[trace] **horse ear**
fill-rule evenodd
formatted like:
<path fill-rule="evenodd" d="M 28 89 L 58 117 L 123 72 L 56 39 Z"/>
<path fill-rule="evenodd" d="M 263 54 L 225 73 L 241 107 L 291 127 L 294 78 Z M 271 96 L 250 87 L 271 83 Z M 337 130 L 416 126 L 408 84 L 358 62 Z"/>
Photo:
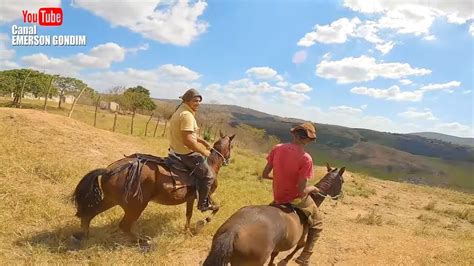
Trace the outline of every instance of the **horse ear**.
<path fill-rule="evenodd" d="M 331 167 L 328 162 L 326 162 L 327 172 L 330 172 L 332 170 Z"/>
<path fill-rule="evenodd" d="M 234 133 L 231 137 L 230 135 L 230 141 L 232 141 L 235 136 L 235 135 Z"/>
<path fill-rule="evenodd" d="M 338 175 L 342 176 L 345 171 L 345 167 L 342 167 L 339 171 Z"/>
<path fill-rule="evenodd" d="M 224 135 L 220 129 L 219 130 L 220 138 L 223 138 L 224 136 Z"/>

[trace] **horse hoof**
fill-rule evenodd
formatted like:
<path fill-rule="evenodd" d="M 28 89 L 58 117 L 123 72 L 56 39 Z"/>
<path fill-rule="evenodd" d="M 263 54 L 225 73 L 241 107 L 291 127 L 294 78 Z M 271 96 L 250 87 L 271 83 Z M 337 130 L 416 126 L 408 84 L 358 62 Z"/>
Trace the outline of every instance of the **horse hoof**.
<path fill-rule="evenodd" d="M 197 222 L 195 227 L 192 232 L 194 234 L 192 235 L 197 235 L 203 228 L 205 225 L 205 221 L 201 220 Z"/>
<path fill-rule="evenodd" d="M 149 251 L 153 250 L 153 243 L 150 237 L 143 237 L 145 238 L 141 238 L 138 240 L 138 244 L 140 251 L 145 252 L 151 252 Z"/>
<path fill-rule="evenodd" d="M 79 237 L 73 234 L 70 238 L 70 242 L 68 248 L 71 250 L 77 250 L 81 248 L 82 243 L 82 239 Z"/>

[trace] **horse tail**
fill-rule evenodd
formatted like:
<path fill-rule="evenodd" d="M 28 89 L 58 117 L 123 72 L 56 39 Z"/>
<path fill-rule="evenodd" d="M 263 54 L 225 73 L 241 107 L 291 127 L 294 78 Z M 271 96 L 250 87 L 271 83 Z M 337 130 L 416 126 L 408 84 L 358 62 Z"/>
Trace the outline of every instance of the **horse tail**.
<path fill-rule="evenodd" d="M 100 177 L 105 177 L 110 171 L 106 169 L 100 168 L 91 171 L 84 176 L 80 181 L 76 187 L 73 195 L 73 199 L 75 203 L 77 209 L 76 216 L 81 217 L 92 215 L 97 207 L 103 199 L 103 193 L 100 182 L 101 182 Z"/>
<path fill-rule="evenodd" d="M 211 250 L 209 254 L 203 264 L 203 266 L 223 266 L 230 262 L 230 259 L 233 252 L 233 245 L 236 234 L 235 230 L 231 230 L 223 233 L 214 238 Z"/>

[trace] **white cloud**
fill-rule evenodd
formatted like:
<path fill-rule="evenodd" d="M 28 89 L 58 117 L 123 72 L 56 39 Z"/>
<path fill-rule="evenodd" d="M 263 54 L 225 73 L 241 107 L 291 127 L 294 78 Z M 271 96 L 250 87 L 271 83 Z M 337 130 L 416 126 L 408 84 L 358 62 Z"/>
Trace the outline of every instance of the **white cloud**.
<path fill-rule="evenodd" d="M 429 31 L 435 18 L 440 17 L 445 17 L 449 23 L 453 23 L 462 24 L 474 18 L 473 5 L 471 1 L 447 1 L 399 0 L 395 1 L 391 0 L 376 0 L 372 1 L 358 0 L 345 0 L 343 5 L 353 10 L 365 13 L 374 13 L 383 15 L 378 22 L 379 27 L 393 29 L 400 33 L 406 33 L 429 36 Z"/>
<path fill-rule="evenodd" d="M 299 93 L 294 91 L 288 91 L 282 90 L 280 91 L 281 99 L 286 103 L 296 105 L 300 104 L 310 99 L 310 97 L 303 93 Z"/>
<path fill-rule="evenodd" d="M 60 58 L 51 57 L 43 53 L 40 53 L 24 56 L 21 59 L 25 66 L 55 74 L 61 74 L 71 76 L 77 75 L 80 70 L 87 68 L 109 68 L 112 63 L 123 61 L 127 52 L 136 52 L 133 48 L 130 50 L 122 47 L 117 44 L 109 42 L 104 44 L 99 45 L 91 49 L 87 54 L 81 53 L 68 57 Z"/>
<path fill-rule="evenodd" d="M 200 84 L 197 80 L 202 76 L 198 73 L 184 66 L 167 64 L 154 69 L 139 69 L 129 68 L 118 71 L 112 71 L 96 72 L 92 74 L 84 74 L 79 77 L 96 90 L 105 91 L 113 87 L 118 86 L 132 87 L 133 86 L 141 85 L 149 89 L 152 97 L 161 98 L 173 98 L 177 99 L 182 93 L 191 87 L 200 88 Z M 215 88 L 216 84 L 211 87 Z"/>
<path fill-rule="evenodd" d="M 446 83 L 440 84 L 431 84 L 424 86 L 419 89 L 420 90 L 424 92 L 428 91 L 441 90 L 446 90 L 451 88 L 458 87 L 461 85 L 461 82 L 457 81 L 451 81 Z"/>
<path fill-rule="evenodd" d="M 416 109 L 409 109 L 404 112 L 397 114 L 400 116 L 408 119 L 421 120 L 431 120 L 429 121 L 437 120 L 437 118 L 433 115 L 431 111 L 427 110 L 423 111 L 416 111 Z"/>
<path fill-rule="evenodd" d="M 206 88 L 206 90 L 212 91 L 216 91 L 221 89 L 222 86 L 220 84 L 216 83 L 211 83 L 213 84 L 209 84 Z"/>
<path fill-rule="evenodd" d="M 469 94 L 473 91 L 469 90 L 466 90 L 462 91 L 462 94 Z"/>
<path fill-rule="evenodd" d="M 421 91 L 401 91 L 397 84 L 387 89 L 382 89 L 362 87 L 355 87 L 350 90 L 353 94 L 366 95 L 375 98 L 379 99 L 383 99 L 397 101 L 410 101 L 414 102 L 422 100 L 423 94 Z"/>
<path fill-rule="evenodd" d="M 236 93 L 257 94 L 268 93 L 272 93 L 277 92 L 282 90 L 281 88 L 274 86 L 273 86 L 267 82 L 261 82 L 255 83 L 252 80 L 244 78 L 245 79 L 235 80 L 229 81 L 227 85 L 224 86 L 224 90 L 228 92 Z"/>
<path fill-rule="evenodd" d="M 80 69 L 77 65 L 71 63 L 70 59 L 66 59 L 50 57 L 43 53 L 38 53 L 26 56 L 23 56 L 21 59 L 25 66 L 31 68 L 41 71 L 45 71 L 51 74 L 59 74 L 67 76 L 73 76 L 77 75 L 77 74 Z"/>
<path fill-rule="evenodd" d="M 463 135 L 467 135 L 470 133 L 472 137 L 472 135 L 474 130 L 473 130 L 472 126 L 464 125 L 457 122 L 449 122 L 447 123 L 441 123 L 434 126 L 434 128 L 440 131 L 444 132 L 448 132 L 447 134 L 453 134 L 449 132 L 451 132 L 457 133 Z"/>
<path fill-rule="evenodd" d="M 287 81 L 278 81 L 276 84 L 276 86 L 284 88 L 290 85 L 289 84 Z"/>
<path fill-rule="evenodd" d="M 58 7 L 62 4 L 60 0 L 53 0 L 31 1 L 4 0 L 2 0 L 0 6 L 0 24 L 11 22 L 17 20 L 23 20 L 23 16 L 22 11 L 27 10 L 32 13 L 36 13 L 40 8 L 45 7 Z"/>
<path fill-rule="evenodd" d="M 9 49 L 8 44 L 8 43 L 10 39 L 8 35 L 1 33 L 0 34 L 0 70 L 6 70 L 10 69 L 19 68 L 19 65 L 15 62 L 11 60 L 15 57 L 15 50 L 11 49 Z"/>
<path fill-rule="evenodd" d="M 430 41 L 436 40 L 436 37 L 433 35 L 429 35 L 422 38 L 425 40 Z"/>
<path fill-rule="evenodd" d="M 295 84 L 291 86 L 291 89 L 294 91 L 303 93 L 312 91 L 313 88 L 312 88 L 306 84 L 304 83 L 297 83 L 299 84 Z"/>
<path fill-rule="evenodd" d="M 269 67 L 252 67 L 246 71 L 246 74 L 257 79 L 264 79 L 268 80 L 269 79 L 273 79 L 277 77 L 277 71 Z"/>
<path fill-rule="evenodd" d="M 126 49 L 121 47 L 114 43 L 108 43 L 99 45 L 91 49 L 91 51 L 87 54 L 80 53 L 71 59 L 71 62 L 75 64 L 80 67 L 87 68 L 108 68 L 112 64 L 110 63 L 124 61 Z"/>
<path fill-rule="evenodd" d="M 412 68 L 408 63 L 390 63 L 376 62 L 375 58 L 364 56 L 356 58 L 350 57 L 337 61 L 332 61 L 324 60 L 319 63 L 316 68 L 316 74 L 321 77 L 328 79 L 336 79 L 338 83 L 349 83 L 367 81 L 373 80 L 379 77 L 393 79 L 397 79 L 413 75 L 418 76 L 430 74 L 431 70 L 420 68 Z"/>
<path fill-rule="evenodd" d="M 299 40 L 298 45 L 301 46 L 309 47 L 313 45 L 317 42 L 324 43 L 344 43 L 351 37 L 355 37 L 362 38 L 371 43 L 376 44 L 376 49 L 380 51 L 383 55 L 387 53 L 394 47 L 394 42 L 390 41 L 385 41 L 378 36 L 379 27 L 377 23 L 373 21 L 366 21 L 362 22 L 359 18 L 355 17 L 354 19 L 342 18 L 337 20 L 328 25 L 316 25 L 312 31 L 308 33 L 302 38 Z"/>
<path fill-rule="evenodd" d="M 472 25 L 469 26 L 469 31 L 472 36 L 474 36 L 474 22 L 470 24 Z"/>
<path fill-rule="evenodd" d="M 357 25 L 362 22 L 357 17 L 350 20 L 346 18 L 342 18 L 333 22 L 329 25 L 316 25 L 312 32 L 307 33 L 304 37 L 299 40 L 297 44 L 300 46 L 309 47 L 315 44 L 317 41 L 323 43 L 342 43 L 346 42 L 347 38 L 353 33 Z"/>
<path fill-rule="evenodd" d="M 403 79 L 399 80 L 400 83 L 404 85 L 407 85 L 412 84 L 412 81 L 408 79 Z"/>
<path fill-rule="evenodd" d="M 152 0 L 144 1 L 122 0 L 123 1 L 109 0 L 96 1 L 84 0 L 73 0 L 73 6 L 83 8 L 108 21 L 114 26 L 122 26 L 140 34 L 144 37 L 164 43 L 168 43 L 183 46 L 187 46 L 208 28 L 208 23 L 198 19 L 207 7 L 207 3 L 203 1 L 189 2 L 187 0 L 169 1 Z"/>
<path fill-rule="evenodd" d="M 389 41 L 384 43 L 376 44 L 376 49 L 380 51 L 383 55 L 387 54 L 390 50 L 391 51 L 394 46 L 394 42 Z"/>
<path fill-rule="evenodd" d="M 139 51 L 145 51 L 149 49 L 149 44 L 147 43 L 144 44 L 136 47 L 128 48 L 127 47 L 126 51 L 131 53 L 135 53 Z"/>
<path fill-rule="evenodd" d="M 362 95 L 366 95 L 374 98 L 398 101 L 414 101 L 412 102 L 420 101 L 423 97 L 424 93 L 437 90 L 442 90 L 451 93 L 455 92 L 449 88 L 458 87 L 462 84 L 457 81 L 446 82 L 448 83 L 436 84 L 430 84 L 422 87 L 417 90 L 413 91 L 401 91 L 397 85 L 394 85 L 387 89 L 382 89 L 362 87 L 355 87 L 350 90 L 353 93 Z"/>
<path fill-rule="evenodd" d="M 304 62 L 306 59 L 308 55 L 307 51 L 305 50 L 300 50 L 294 54 L 292 58 L 292 62 L 295 64 L 299 64 Z"/>
<path fill-rule="evenodd" d="M 343 106 L 337 106 L 328 108 L 331 110 L 339 113 L 352 114 L 357 114 L 362 113 L 362 109 L 347 106 L 341 105 Z"/>
<path fill-rule="evenodd" d="M 368 105 L 366 104 L 362 105 L 359 107 L 363 110 L 367 109 Z"/>

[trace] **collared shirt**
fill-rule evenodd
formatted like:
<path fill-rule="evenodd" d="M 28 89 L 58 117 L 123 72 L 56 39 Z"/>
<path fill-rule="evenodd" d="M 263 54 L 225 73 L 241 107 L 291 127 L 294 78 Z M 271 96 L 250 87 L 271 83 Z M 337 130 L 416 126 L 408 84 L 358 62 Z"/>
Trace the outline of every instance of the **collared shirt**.
<path fill-rule="evenodd" d="M 192 136 L 197 142 L 197 132 L 198 128 L 197 123 L 194 117 L 195 113 L 186 103 L 182 103 L 181 105 L 172 116 L 170 120 L 169 131 L 168 137 L 170 142 L 170 146 L 173 152 L 180 154 L 186 154 L 194 152 L 186 146 L 185 147 L 184 140 L 182 135 L 182 131 L 188 131 L 192 132 Z"/>
<path fill-rule="evenodd" d="M 284 144 L 279 144 L 275 146 L 267 157 L 267 161 L 273 168 L 273 188 L 274 200 L 276 204 L 290 203 L 299 197 L 298 181 L 301 178 L 311 179 L 313 175 L 313 164 L 311 156 L 307 153 L 306 153 L 302 147 L 291 143 L 286 143 Z"/>

